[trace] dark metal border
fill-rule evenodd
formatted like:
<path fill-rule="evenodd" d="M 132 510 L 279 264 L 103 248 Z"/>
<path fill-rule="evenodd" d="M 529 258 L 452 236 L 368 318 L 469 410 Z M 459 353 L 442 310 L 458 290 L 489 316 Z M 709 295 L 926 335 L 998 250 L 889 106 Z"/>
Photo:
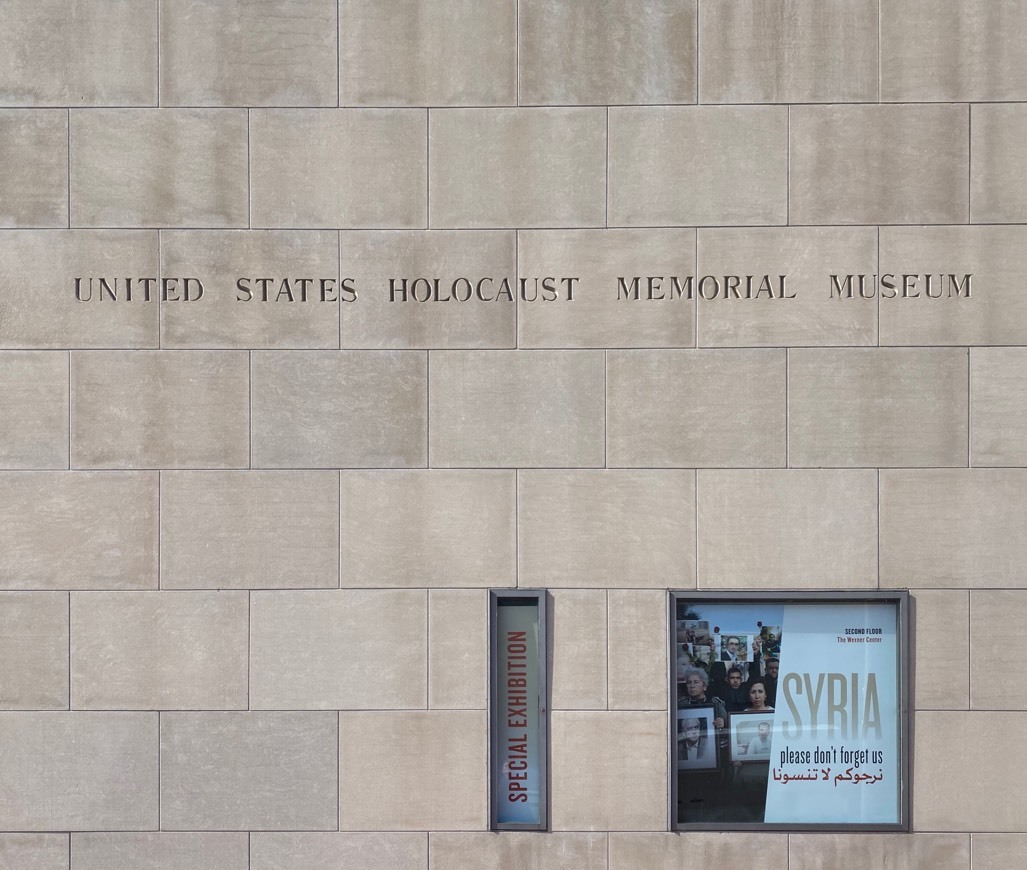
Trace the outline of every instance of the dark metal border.
<path fill-rule="evenodd" d="M 809 832 L 910 832 L 912 814 L 911 785 L 912 665 L 910 655 L 910 596 L 907 590 L 800 591 L 762 592 L 750 591 L 668 590 L 668 697 L 669 716 L 668 765 L 670 784 L 669 827 L 671 831 L 784 831 Z M 899 697 L 899 807 L 900 821 L 894 824 L 778 823 L 681 823 L 677 822 L 678 786 L 676 748 L 677 685 L 676 680 L 676 605 L 678 600 L 699 600 L 801 602 L 892 602 L 896 605 L 898 661 L 896 667 Z"/>
<path fill-rule="evenodd" d="M 550 741 L 549 736 L 549 643 L 547 591 L 538 589 L 491 589 L 489 597 L 489 750 L 488 757 L 489 777 L 489 817 L 491 830 L 510 831 L 548 831 L 550 797 L 549 764 Z M 538 685 L 539 689 L 539 738 L 540 822 L 536 824 L 498 822 L 494 779 L 495 765 L 495 751 L 498 729 L 498 688 L 497 611 L 499 600 L 511 598 L 535 599 L 538 609 L 539 641 Z"/>

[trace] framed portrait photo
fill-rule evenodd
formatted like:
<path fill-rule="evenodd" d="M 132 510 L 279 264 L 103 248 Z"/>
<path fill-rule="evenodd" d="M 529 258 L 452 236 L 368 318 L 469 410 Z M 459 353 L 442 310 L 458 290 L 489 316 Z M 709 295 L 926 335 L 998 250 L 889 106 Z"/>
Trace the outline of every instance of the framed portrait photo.
<path fill-rule="evenodd" d="M 771 759 L 771 739 L 774 731 L 774 711 L 762 712 L 734 712 L 729 715 L 728 725 L 729 739 L 729 755 L 732 763 L 768 763 Z"/>
<path fill-rule="evenodd" d="M 677 766 L 679 770 L 699 771 L 704 770 L 716 770 L 718 766 L 719 741 L 714 723 L 715 711 L 713 705 L 688 707 L 677 711 L 676 728 Z"/>

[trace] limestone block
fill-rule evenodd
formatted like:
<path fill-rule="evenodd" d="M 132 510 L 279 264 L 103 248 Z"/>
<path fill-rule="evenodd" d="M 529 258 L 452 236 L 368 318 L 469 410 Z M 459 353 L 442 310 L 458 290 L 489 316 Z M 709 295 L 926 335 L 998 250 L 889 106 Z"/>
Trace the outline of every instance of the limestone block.
<path fill-rule="evenodd" d="M 0 333 L 0 348 L 65 348 L 158 347 L 158 302 L 110 305 L 110 296 L 99 284 L 101 276 L 121 299 L 126 293 L 125 277 L 153 277 L 151 299 L 156 300 L 159 294 L 158 269 L 158 233 L 148 231 L 56 230 L 38 231 L 0 231 L 0 321 L 5 325 Z M 140 299 L 144 288 L 134 279 L 131 286 L 135 299 Z M 81 278 L 78 299 L 74 278 Z"/>
<path fill-rule="evenodd" d="M 346 348 L 442 348 L 513 347 L 516 342 L 516 303 L 500 294 L 502 279 L 508 276 L 516 293 L 516 234 L 511 231 L 428 230 L 396 231 L 343 231 L 340 235 L 342 275 L 352 277 L 358 294 L 356 303 L 342 305 L 342 343 Z M 481 285 L 480 296 L 476 287 L 483 278 L 493 279 Z M 435 294 L 433 280 L 439 278 L 439 292 Z"/>
<path fill-rule="evenodd" d="M 158 22 L 154 6 L 149 0 L 115 0 L 111 2 L 70 4 L 64 0 L 14 0 L 4 3 L 0 12 L 0 106 L 53 106 L 156 105 L 158 56 L 157 35 Z"/>
<path fill-rule="evenodd" d="M 342 473 L 342 586 L 460 587 L 467 586 L 491 587 L 516 585 L 515 480 L 512 471 L 348 471 Z"/>
<path fill-rule="evenodd" d="M 789 350 L 789 461 L 794 466 L 959 466 L 967 464 L 968 370 L 967 350 L 958 348 L 800 349 Z"/>
<path fill-rule="evenodd" d="M 658 228 L 646 229 L 525 230 L 518 233 L 519 274 L 533 282 L 535 276 L 554 276 L 555 293 L 541 293 L 541 301 L 535 300 L 533 283 L 527 301 L 518 300 L 518 338 L 520 347 L 582 348 L 695 346 L 695 302 L 688 299 L 687 291 L 678 291 L 672 282 L 677 277 L 681 286 L 695 269 L 695 231 L 691 229 Z M 564 281 L 568 276 L 578 279 L 572 285 Z"/>
<path fill-rule="evenodd" d="M 6 542 L 0 566 L 0 589 L 144 589 L 157 587 L 158 479 L 155 473 L 0 472 L 0 539 Z"/>
<path fill-rule="evenodd" d="M 950 105 L 793 106 L 790 110 L 789 221 L 796 224 L 869 224 L 958 223 L 966 222 L 969 211 L 967 180 L 969 161 L 968 106 Z"/>
<path fill-rule="evenodd" d="M 885 101 L 986 101 L 1023 100 L 1027 95 L 1027 47 L 1023 38 L 1027 22 L 1027 9 L 1015 0 L 1001 0 L 983 5 L 952 0 L 897 0 L 881 4 L 881 94 Z"/>
<path fill-rule="evenodd" d="M 785 424 L 786 366 L 784 350 L 715 350 L 609 351 L 608 356 L 608 465 L 635 467 L 783 466 L 785 462 Z"/>
<path fill-rule="evenodd" d="M 252 226 L 264 227 L 305 228 L 413 228 L 425 226 L 427 194 L 426 182 L 425 115 L 423 111 L 396 109 L 263 109 L 251 111 L 250 129 Z"/>
<path fill-rule="evenodd" d="M 877 474 L 873 470 L 759 470 L 703 470 L 698 473 L 698 573 L 701 588 L 877 588 Z M 739 540 L 739 529 L 745 529 L 744 542 Z"/>
<path fill-rule="evenodd" d="M 518 474 L 519 576 L 521 585 L 552 587 L 661 587 L 694 585 L 695 545 L 695 488 L 693 471 L 661 470 L 553 470 L 523 471 Z"/>
<path fill-rule="evenodd" d="M 934 469 L 917 471 L 886 470 L 881 472 L 881 582 L 882 588 L 1027 587 L 1027 578 L 1021 568 L 1027 558 L 1027 539 L 1021 532 L 1027 525 L 1027 473 L 1022 469 Z"/>
<path fill-rule="evenodd" d="M 0 227 L 65 227 L 68 221 L 68 115 L 63 110 L 0 110 Z"/>
<path fill-rule="evenodd" d="M 17 709 L 39 710 L 68 708 L 69 677 L 68 650 L 68 598 L 66 594 L 54 592 L 2 592 L 0 596 L 0 709 L 8 710 Z"/>
<path fill-rule="evenodd" d="M 248 870 L 248 835 L 244 832 L 226 833 L 77 833 L 72 835 L 72 857 L 75 870 Z"/>
<path fill-rule="evenodd" d="M 426 464 L 427 401 L 426 390 L 427 362 L 425 353 L 390 351 L 332 352 L 270 351 L 252 353 L 252 460 L 255 467 L 407 467 Z"/>
<path fill-rule="evenodd" d="M 515 101 L 516 80 L 516 3 L 511 0 L 485 0 L 476 3 L 465 0 L 403 0 L 385 5 L 371 0 L 342 0 L 340 7 L 340 104 L 365 106 L 420 105 L 454 105 L 483 106 L 511 104 Z"/>
<path fill-rule="evenodd" d="M 428 152 L 429 156 L 430 226 L 439 228 L 540 227 L 578 227 L 601 226 L 605 223 L 606 112 L 600 108 L 558 108 L 445 109 L 430 111 Z"/>
<path fill-rule="evenodd" d="M 71 353 L 71 442 L 72 466 L 78 468 L 163 468 L 244 467 L 248 464 L 248 434 L 249 410 L 247 353 L 240 351 L 88 351 Z"/>
<path fill-rule="evenodd" d="M 422 708 L 426 705 L 426 646 L 427 604 L 424 590 L 261 591 L 252 595 L 250 655 L 251 667 L 250 697 L 253 709 L 359 709 Z"/>
<path fill-rule="evenodd" d="M 519 55 L 520 103 L 574 105 L 695 103 L 696 99 L 696 0 L 647 0 L 630 0 L 626 2 L 599 2 L 583 5 L 547 0 L 528 0 L 519 4 Z"/>
<path fill-rule="evenodd" d="M 603 464 L 603 353 L 596 351 L 439 351 L 430 353 L 430 464 L 435 467 L 455 466 L 522 467 L 554 466 L 598 466 Z"/>
<path fill-rule="evenodd" d="M 161 490 L 161 588 L 257 588 L 338 587 L 339 493 L 336 471 L 284 471 L 211 471 L 163 472 Z"/>
<path fill-rule="evenodd" d="M 246 709 L 247 701 L 248 600 L 245 592 L 75 592 L 71 599 L 71 652 L 72 708 L 80 709 Z"/>
<path fill-rule="evenodd" d="M 970 390 L 971 464 L 975 466 L 1027 466 L 1027 348 L 972 348 L 971 353 Z"/>
<path fill-rule="evenodd" d="M 714 103 L 800 103 L 877 101 L 878 97 L 878 4 L 873 0 L 841 4 L 799 0 L 770 4 L 754 0 L 732 0 L 702 4 L 700 19 L 700 101 Z"/>
<path fill-rule="evenodd" d="M 160 5 L 161 80 L 160 85 L 162 106 L 336 106 L 338 94 L 336 75 L 338 59 L 336 40 L 337 9 L 332 0 L 245 0 L 229 3 L 168 0 Z"/>
<path fill-rule="evenodd" d="M 488 606 L 487 594 L 484 590 L 433 589 L 428 592 L 428 702 L 431 709 L 486 709 L 488 701 L 489 641 L 486 615 Z"/>
<path fill-rule="evenodd" d="M 160 786 L 161 830 L 334 830 L 337 824 L 338 778 L 337 714 L 318 712 L 231 713 L 209 712 L 185 713 L 161 713 L 161 775 Z"/>
<path fill-rule="evenodd" d="M 668 671 L 668 595 L 662 590 L 637 590 L 617 589 L 607 591 L 609 648 L 608 661 L 608 702 L 611 710 L 666 710 L 668 699 L 667 677 Z"/>
<path fill-rule="evenodd" d="M 68 467 L 69 388 L 68 384 L 69 358 L 67 353 L 34 351 L 7 351 L 0 354 L 0 468 L 64 469 Z"/>
<path fill-rule="evenodd" d="M 664 830 L 667 824 L 668 787 L 667 783 L 668 721 L 666 712 L 557 711 L 551 717 L 552 799 L 551 826 L 554 831 L 575 830 L 579 831 Z"/>
<path fill-rule="evenodd" d="M 340 714 L 340 801 L 342 830 L 483 830 L 487 825 L 487 716 L 485 711 L 406 711 L 402 712 L 344 712 Z"/>
<path fill-rule="evenodd" d="M 157 713 L 8 712 L 0 716 L 0 744 L 6 748 L 0 766 L 0 828 L 17 831 L 138 830 L 156 829 L 158 822 L 158 792 Z"/>
<path fill-rule="evenodd" d="M 669 106 L 665 107 L 614 107 L 609 110 L 609 225 L 616 226 L 717 225 L 771 225 L 787 223 L 787 145 L 788 113 L 785 107 Z"/>
<path fill-rule="evenodd" d="M 212 231 L 169 231 L 161 234 L 161 274 L 173 276 L 202 276 L 203 296 L 187 304 L 162 303 L 161 334 L 162 348 L 337 348 L 339 344 L 339 306 L 342 293 L 339 283 L 337 234 L 324 231 Z"/>
<path fill-rule="evenodd" d="M 220 109 L 106 109 L 71 111 L 71 225 L 78 227 L 243 227 L 247 225 L 247 114 L 244 110 Z M 131 141 L 131 148 L 114 146 Z"/>

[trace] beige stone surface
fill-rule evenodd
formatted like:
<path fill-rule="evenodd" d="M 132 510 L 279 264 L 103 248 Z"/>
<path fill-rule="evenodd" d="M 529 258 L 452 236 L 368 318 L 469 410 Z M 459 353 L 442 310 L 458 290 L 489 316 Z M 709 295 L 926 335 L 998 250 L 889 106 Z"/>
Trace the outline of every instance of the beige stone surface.
<path fill-rule="evenodd" d="M 698 556 L 697 569 L 700 588 L 877 588 L 877 473 L 873 470 L 768 470 L 700 470 L 697 481 Z M 739 533 L 745 536 L 745 546 L 739 546 Z"/>
<path fill-rule="evenodd" d="M 881 227 L 880 232 L 880 274 L 892 274 L 896 297 L 880 299 L 880 343 L 891 345 L 994 345 L 1027 343 L 1027 298 L 1020 288 L 1027 261 L 1027 228 L 1010 226 L 958 226 L 949 227 Z M 909 298 L 902 298 L 903 274 L 917 275 L 909 290 Z M 927 294 L 927 274 L 931 276 L 931 299 Z"/>
<path fill-rule="evenodd" d="M 158 827 L 158 763 L 157 744 L 158 716 L 154 713 L 99 713 L 9 712 L 0 717 L 0 745 L 17 748 L 17 752 L 5 751 L 0 762 L 0 828 L 10 831 L 144 830 Z"/>
<path fill-rule="evenodd" d="M 904 101 L 980 101 L 1023 100 L 1027 95 L 1027 45 L 1022 38 L 1027 22 L 1027 9 L 1016 0 L 998 0 L 984 4 L 968 3 L 957 0 L 894 0 L 881 4 L 881 92 L 883 100 Z"/>
<path fill-rule="evenodd" d="M 465 105 L 474 106 L 512 104 L 515 100 L 517 6 L 512 0 L 407 0 L 385 4 L 369 0 L 342 0 L 340 7 L 340 104 L 370 106 L 403 105 Z"/>
<path fill-rule="evenodd" d="M 881 474 L 881 588 L 1027 587 L 1027 580 L 1021 568 L 1027 558 L 1027 539 L 1022 533 L 1027 524 L 1027 471 L 1020 469 L 933 469 L 916 471 L 884 470 Z"/>
<path fill-rule="evenodd" d="M 529 832 L 512 832 L 494 833 L 433 833 L 429 835 L 429 859 L 432 870 L 464 870 L 470 866 L 481 870 L 564 870 L 569 867 L 578 870 L 607 870 L 607 846 L 605 834 L 553 832 L 541 835 Z"/>
<path fill-rule="evenodd" d="M 68 114 L 59 110 L 0 110 L 0 227 L 65 227 L 68 220 Z"/>
<path fill-rule="evenodd" d="M 253 870 L 427 870 L 428 864 L 427 834 L 421 833 L 258 833 L 252 834 L 249 867 Z"/>
<path fill-rule="evenodd" d="M 7 351 L 0 354 L 0 468 L 56 469 L 68 467 L 69 449 L 68 441 L 69 411 L 69 354 L 59 352 Z"/>
<path fill-rule="evenodd" d="M 263 109 L 250 112 L 251 219 L 254 227 L 424 228 L 427 202 L 425 137 L 426 115 L 424 111 L 393 109 Z"/>
<path fill-rule="evenodd" d="M 253 588 L 338 587 L 339 497 L 337 472 L 298 471 L 233 471 L 163 472 L 161 482 L 161 588 Z"/>
<path fill-rule="evenodd" d="M 608 609 L 608 702 L 610 710 L 665 710 L 668 702 L 667 679 L 668 669 L 668 599 L 665 590 L 635 590 L 617 589 L 607 591 Z M 678 585 L 669 580 L 667 585 Z"/>
<path fill-rule="evenodd" d="M 796 224 L 859 224 L 958 223 L 966 222 L 969 211 L 967 180 L 969 161 L 968 106 L 949 105 L 795 106 L 790 108 L 789 221 Z"/>
<path fill-rule="evenodd" d="M 550 681 L 550 706 L 554 710 L 603 709 L 607 707 L 608 638 L 607 629 L 607 594 L 605 590 L 585 590 L 570 589 L 550 591 L 550 612 L 549 639 L 552 663 Z"/>
<path fill-rule="evenodd" d="M 483 590 L 433 589 L 428 592 L 428 706 L 433 709 L 486 709 L 488 702 L 489 643 L 488 634 L 488 593 Z"/>
<path fill-rule="evenodd" d="M 817 0 L 788 0 L 782 3 L 767 3 L 760 0 L 731 0 L 702 4 L 700 19 L 699 59 L 700 101 L 706 103 L 797 103 L 877 101 L 878 95 L 878 3 L 872 0 L 843 3 L 824 3 Z"/>
<path fill-rule="evenodd" d="M 555 831 L 574 831 L 665 830 L 667 823 L 668 785 L 667 781 L 668 725 L 666 712 L 558 711 L 551 715 L 551 828 Z"/>
<path fill-rule="evenodd" d="M 755 863 L 768 870 L 782 870 L 788 866 L 788 836 L 783 834 L 731 833 L 690 833 L 685 834 L 665 833 L 611 833 L 610 838 L 609 870 L 635 870 L 643 867 L 647 870 L 673 870 L 694 863 L 699 866 L 713 868 L 750 865 Z"/>
<path fill-rule="evenodd" d="M 243 592 L 76 592 L 71 595 L 71 707 L 77 709 L 246 709 L 248 702 L 247 646 L 248 642 L 248 595 Z"/>
<path fill-rule="evenodd" d="M 245 467 L 248 463 L 248 355 L 240 351 L 91 351 L 71 353 L 71 466 L 78 468 L 150 468 Z"/>
<path fill-rule="evenodd" d="M 695 346 L 695 302 L 676 292 L 671 280 L 678 277 L 680 286 L 695 269 L 695 233 L 694 229 L 659 228 L 655 229 L 527 230 L 518 233 L 519 274 L 532 280 L 537 276 L 552 276 L 559 297 L 552 301 L 532 301 L 518 302 L 518 345 L 522 347 L 626 347 Z M 572 286 L 573 299 L 568 300 L 566 276 L 578 279 Z M 534 300 L 533 282 L 527 295 Z"/>
<path fill-rule="evenodd" d="M 1027 710 L 1027 689 L 1010 672 L 1014 666 L 1017 651 L 1027 640 L 1022 615 L 1027 604 L 1027 590 L 971 590 L 969 603 L 970 617 L 970 708 L 978 710 Z"/>
<path fill-rule="evenodd" d="M 161 234 L 161 267 L 163 275 L 200 277 L 204 294 L 195 302 L 161 304 L 161 343 L 164 348 L 338 348 L 339 344 L 339 283 L 337 234 L 323 231 L 227 231 L 169 231 Z"/>
<path fill-rule="evenodd" d="M 971 173 L 970 204 L 972 221 L 984 223 L 1017 223 L 1027 221 L 1027 174 L 1023 168 L 1027 158 L 1027 106 L 1022 105 L 985 104 L 971 107 Z"/>
<path fill-rule="evenodd" d="M 487 825 L 487 714 L 483 711 L 409 711 L 401 712 L 342 712 L 339 717 L 340 735 L 340 825 L 342 830 L 483 830 Z M 411 795 L 430 795 L 431 800 L 411 800 Z"/>
<path fill-rule="evenodd" d="M 1020 712 L 918 712 L 915 718 L 915 747 L 913 793 L 917 795 L 913 813 L 913 828 L 917 831 L 1017 832 L 1022 826 L 1022 808 L 1027 797 L 1027 778 L 1020 754 L 1008 751 L 1020 742 L 1027 722 L 1027 714 Z M 969 741 L 975 746 L 974 752 L 961 750 Z"/>
<path fill-rule="evenodd" d="M 65 0 L 11 0 L 0 7 L 0 106 L 53 106 L 156 105 L 157 92 L 157 18 L 150 0 L 119 0 L 69 3 Z"/>
<path fill-rule="evenodd" d="M 609 351 L 607 375 L 608 417 L 608 459 L 611 466 L 664 466 L 687 467 L 734 466 L 783 466 L 785 462 L 786 359 L 784 350 L 698 350 Z"/>
<path fill-rule="evenodd" d="M 157 232 L 69 230 L 25 231 L 0 231 L 0 323 L 0 348 L 51 348 L 156 347 L 158 343 L 158 308 L 156 304 L 110 304 L 107 295 L 101 303 L 99 277 L 104 277 L 110 286 L 119 272 L 118 295 L 124 290 L 124 276 L 158 276 L 158 236 Z M 80 293 L 85 302 L 76 301 L 74 277 L 82 278 Z M 88 278 L 95 278 L 91 289 Z"/>
<path fill-rule="evenodd" d="M 970 424 L 971 436 L 970 459 L 973 466 L 1027 466 L 1027 348 L 972 348 L 970 354 Z"/>
<path fill-rule="evenodd" d="M 69 866 L 69 837 L 65 834 L 0 834 L 0 867 L 11 870 L 66 870 Z"/>
<path fill-rule="evenodd" d="M 886 867 L 890 870 L 919 870 L 928 866 L 940 870 L 970 870 L 970 837 L 966 834 L 835 834 L 823 837 L 815 834 L 791 834 L 788 839 L 788 870 L 834 870 L 852 862 L 854 854 L 867 866 Z"/>
<path fill-rule="evenodd" d="M 846 275 L 871 274 L 877 271 L 877 235 L 874 227 L 699 229 L 697 276 L 714 275 L 720 288 L 715 298 L 705 299 L 697 288 L 698 346 L 869 345 L 877 341 L 877 300 L 859 298 L 857 277 L 853 300 L 832 295 L 831 274 L 846 289 Z M 729 297 L 727 286 L 731 275 L 738 277 L 739 295 L 746 296 L 747 276 L 752 276 L 751 299 Z M 763 276 L 770 276 L 771 296 L 759 291 Z M 707 297 L 718 287 L 707 281 Z M 779 288 L 781 275 L 787 276 L 784 289 Z"/>
<path fill-rule="evenodd" d="M 106 109 L 71 112 L 71 140 L 70 183 L 71 225 L 81 227 L 242 227 L 247 225 L 247 114 L 244 110 L 217 109 Z M 131 141 L 132 148 L 113 147 L 113 143 Z"/>
<path fill-rule="evenodd" d="M 429 112 L 429 226 L 441 228 L 538 227 L 601 227 L 605 222 L 606 112 L 600 108 L 499 108 L 436 110 Z"/>
<path fill-rule="evenodd" d="M 786 107 L 668 107 L 616 107 L 609 109 L 609 224 L 615 226 L 680 225 L 771 225 L 787 223 L 788 117 Z"/>
<path fill-rule="evenodd" d="M 431 466 L 600 466 L 604 460 L 603 427 L 603 353 L 584 351 L 442 351 L 430 353 L 429 461 Z"/>
<path fill-rule="evenodd" d="M 1027 836 L 1020 834 L 996 834 L 976 833 L 971 835 L 971 848 L 974 870 L 1005 870 L 1016 865 L 1021 859 L 1027 844 Z"/>
<path fill-rule="evenodd" d="M 521 471 L 518 476 L 518 540 L 519 577 L 521 585 L 549 587 L 643 587 L 694 586 L 695 572 L 695 488 L 693 471 L 665 470 L 571 470 Z"/>
<path fill-rule="evenodd" d="M 245 832 L 225 833 L 75 833 L 70 840 L 74 870 L 248 870 L 248 838 Z"/>
<path fill-rule="evenodd" d="M 348 471 L 342 473 L 342 585 L 356 587 L 491 587 L 516 585 L 516 492 L 514 471 Z"/>
<path fill-rule="evenodd" d="M 424 590 L 261 591 L 252 594 L 250 648 L 250 702 L 253 709 L 369 709 L 422 708 L 426 706 L 427 677 L 427 597 Z"/>
<path fill-rule="evenodd" d="M 320 712 L 190 713 L 161 713 L 160 744 L 161 773 L 160 784 L 161 830 L 330 830 L 335 828 L 338 796 L 337 714 Z"/>
<path fill-rule="evenodd" d="M 335 35 L 338 5 L 329 0 L 241 0 L 230 3 L 166 0 L 160 4 L 160 90 L 162 106 L 320 106 L 337 104 L 337 46 Z"/>
<path fill-rule="evenodd" d="M 604 0 L 584 5 L 548 0 L 527 0 L 518 5 L 519 37 L 519 95 L 521 104 L 659 104 L 696 102 L 696 0 L 630 0 L 623 2 Z"/>
<path fill-rule="evenodd" d="M 56 592 L 2 592 L 0 596 L 0 710 L 21 710 L 68 709 L 69 686 L 68 617 L 68 595 Z"/>
<path fill-rule="evenodd" d="M 358 295 L 356 303 L 341 305 L 343 347 L 350 348 L 440 348 L 513 347 L 516 342 L 517 304 L 500 296 L 500 285 L 505 276 L 516 290 L 516 234 L 511 231 L 427 230 L 428 231 L 344 231 L 340 234 L 341 274 L 353 278 Z M 430 283 L 439 278 L 438 300 Z M 480 299 L 475 288 L 484 277 L 493 279 L 481 284 Z"/>
<path fill-rule="evenodd" d="M 399 467 L 424 466 L 427 452 L 427 354 L 395 351 L 340 352 L 253 352 L 251 363 L 251 419 L 252 463 L 254 467 Z"/>
<path fill-rule="evenodd" d="M 915 671 L 915 708 L 919 710 L 941 709 L 946 710 L 969 708 L 970 668 L 970 593 L 965 590 L 915 590 L 912 594 L 912 612 L 914 628 L 912 636 Z"/>
<path fill-rule="evenodd" d="M 792 349 L 789 353 L 789 463 L 798 466 L 966 466 L 968 451 L 968 350 L 959 348 L 876 348 L 872 349 Z"/>
<path fill-rule="evenodd" d="M 0 589 L 144 589 L 157 587 L 157 552 L 158 478 L 153 473 L 100 473 L 0 472 L 0 540 L 5 541 L 0 567 Z"/>

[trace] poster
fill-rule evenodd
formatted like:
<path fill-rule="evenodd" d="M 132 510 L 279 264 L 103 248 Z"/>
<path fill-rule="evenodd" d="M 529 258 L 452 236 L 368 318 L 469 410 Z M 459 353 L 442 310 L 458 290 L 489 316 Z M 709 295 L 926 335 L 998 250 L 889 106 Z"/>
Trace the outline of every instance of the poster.
<path fill-rule="evenodd" d="M 712 636 L 721 638 L 717 660 L 679 660 L 675 672 L 676 825 L 680 827 L 728 827 L 740 824 L 819 826 L 863 826 L 885 828 L 906 824 L 904 806 L 906 758 L 904 752 L 903 593 L 861 598 L 814 595 L 764 598 L 712 597 L 689 592 L 675 597 L 674 644 L 687 623 L 707 622 Z M 703 769 L 684 763 L 680 722 L 694 719 L 694 712 L 708 712 L 715 731 L 718 763 Z"/>

